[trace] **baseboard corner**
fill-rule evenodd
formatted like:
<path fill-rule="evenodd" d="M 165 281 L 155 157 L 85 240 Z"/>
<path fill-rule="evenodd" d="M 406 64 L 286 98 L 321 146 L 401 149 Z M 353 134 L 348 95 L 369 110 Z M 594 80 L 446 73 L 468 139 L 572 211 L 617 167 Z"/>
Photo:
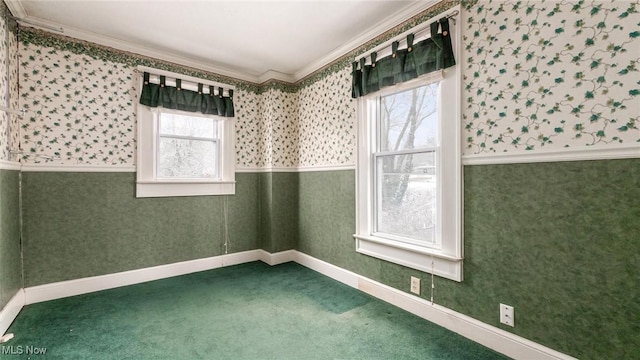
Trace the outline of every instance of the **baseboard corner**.
<path fill-rule="evenodd" d="M 9 301 L 0 311 L 0 336 L 3 336 L 20 312 L 25 304 L 25 294 L 24 289 L 20 288 L 16 293 Z"/>
<path fill-rule="evenodd" d="M 273 253 L 271 253 L 261 249 L 259 256 L 260 261 L 272 266 L 289 262 L 294 261 L 296 256 L 297 251 L 293 250 L 289 250 Z"/>

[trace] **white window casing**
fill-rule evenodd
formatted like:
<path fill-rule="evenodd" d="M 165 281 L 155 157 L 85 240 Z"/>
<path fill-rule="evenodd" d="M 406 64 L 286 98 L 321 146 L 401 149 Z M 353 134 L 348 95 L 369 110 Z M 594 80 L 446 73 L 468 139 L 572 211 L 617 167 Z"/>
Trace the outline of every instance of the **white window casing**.
<path fill-rule="evenodd" d="M 153 108 L 137 103 L 137 143 L 136 166 L 137 171 L 136 194 L 137 198 L 154 197 L 193 196 L 218 195 L 228 195 L 235 194 L 235 122 L 233 117 L 224 117 L 166 109 L 161 107 Z M 216 177 L 208 178 L 172 178 L 158 176 L 159 117 L 161 113 L 166 113 L 187 116 L 195 116 L 215 119 L 218 123 L 218 139 L 216 139 L 218 154 Z M 142 88 L 140 79 L 139 89 Z"/>
<path fill-rule="evenodd" d="M 428 74 L 414 80 L 383 89 L 375 93 L 359 98 L 357 110 L 357 122 L 356 213 L 356 251 L 361 253 L 456 281 L 463 281 L 463 204 L 461 150 L 461 104 L 460 29 L 459 21 L 451 28 L 453 49 L 459 64 L 442 71 Z M 407 241 L 375 232 L 375 198 L 374 155 L 376 143 L 378 117 L 378 108 L 381 97 L 429 84 L 439 81 L 438 116 L 438 131 L 439 145 L 436 151 L 436 162 L 438 169 L 436 173 L 438 187 L 437 200 L 436 246 L 417 242 Z"/>

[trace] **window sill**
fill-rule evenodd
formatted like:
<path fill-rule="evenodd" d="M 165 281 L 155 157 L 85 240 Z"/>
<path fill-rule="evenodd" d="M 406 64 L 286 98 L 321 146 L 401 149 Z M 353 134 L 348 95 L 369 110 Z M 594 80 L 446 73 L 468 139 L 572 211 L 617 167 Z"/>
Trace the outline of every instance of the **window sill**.
<path fill-rule="evenodd" d="M 440 251 L 401 242 L 369 236 L 356 235 L 353 236 L 356 240 L 356 251 L 360 253 L 429 273 L 449 279 L 460 282 L 462 281 L 463 259 L 443 253 Z"/>
<path fill-rule="evenodd" d="M 136 186 L 136 198 L 157 197 L 201 196 L 216 195 L 235 195 L 235 182 L 231 181 L 214 181 L 198 179 L 186 179 L 172 180 L 144 181 L 137 181 Z"/>

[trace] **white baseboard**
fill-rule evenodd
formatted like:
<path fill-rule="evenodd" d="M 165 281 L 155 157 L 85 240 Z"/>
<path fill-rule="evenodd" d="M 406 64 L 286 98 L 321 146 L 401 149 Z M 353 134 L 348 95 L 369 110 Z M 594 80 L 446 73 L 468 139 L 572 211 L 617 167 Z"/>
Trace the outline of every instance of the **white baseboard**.
<path fill-rule="evenodd" d="M 7 330 L 19 313 L 23 307 L 25 303 L 25 294 L 22 288 L 18 290 L 18 291 L 2 309 L 0 312 L 0 336 L 3 336 Z"/>
<path fill-rule="evenodd" d="M 352 287 L 358 288 L 358 280 L 361 276 L 357 274 L 310 256 L 306 254 L 296 251 L 296 256 L 294 261 L 304 266 Z"/>
<path fill-rule="evenodd" d="M 487 324 L 455 311 L 420 298 L 349 271 L 302 253 L 296 251 L 295 262 L 341 282 L 358 289 L 375 297 L 439 325 L 496 351 L 516 359 L 534 359 L 538 360 L 565 359 L 576 359 L 572 357 L 511 333 Z"/>
<path fill-rule="evenodd" d="M 276 253 L 270 253 L 264 250 L 257 250 L 260 251 L 260 260 L 268 265 L 272 266 L 288 262 L 294 261 L 297 251 L 293 250 L 289 250 Z"/>
<path fill-rule="evenodd" d="M 25 288 L 25 305 L 99 291 L 156 280 L 238 264 L 260 260 L 261 249 L 199 259 L 128 271 L 117 273 L 71 280 Z"/>
<path fill-rule="evenodd" d="M 243 252 L 212 257 L 117 273 L 60 282 L 21 289 L 0 312 L 0 336 L 6 331 L 24 305 L 124 286 L 228 266 L 260 260 L 270 265 L 275 265 L 293 261 L 297 263 L 373 296 L 446 328 L 489 348 L 516 359 L 533 359 L 540 360 L 563 359 L 575 359 L 570 356 L 482 322 L 460 313 L 391 287 L 313 257 L 295 250 L 290 250 L 271 254 L 263 250 L 252 250 Z"/>

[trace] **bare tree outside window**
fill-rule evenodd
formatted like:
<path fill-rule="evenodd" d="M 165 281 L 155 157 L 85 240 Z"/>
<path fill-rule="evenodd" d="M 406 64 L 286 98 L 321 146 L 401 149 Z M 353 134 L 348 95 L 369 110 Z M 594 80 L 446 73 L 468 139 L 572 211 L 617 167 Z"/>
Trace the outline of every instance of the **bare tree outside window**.
<path fill-rule="evenodd" d="M 158 177 L 175 178 L 215 178 L 219 175 L 217 169 L 219 148 L 218 127 L 217 120 L 208 118 L 162 113 L 159 120 Z"/>
<path fill-rule="evenodd" d="M 438 94 L 438 84 L 437 83 L 389 95 L 381 98 L 377 138 L 377 150 L 375 154 L 376 200 L 376 223 L 378 232 L 404 237 L 424 242 L 434 243 L 436 237 L 437 207 L 437 176 L 438 118 L 437 108 Z"/>

